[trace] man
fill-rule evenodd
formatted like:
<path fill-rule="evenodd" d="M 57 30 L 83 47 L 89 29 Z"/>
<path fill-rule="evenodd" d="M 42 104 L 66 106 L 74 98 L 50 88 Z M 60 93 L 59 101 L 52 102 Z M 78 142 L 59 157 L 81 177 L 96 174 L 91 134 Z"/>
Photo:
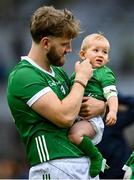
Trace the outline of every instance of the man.
<path fill-rule="evenodd" d="M 74 84 L 70 91 L 70 82 L 68 77 L 60 66 L 63 66 L 65 61 L 64 55 L 71 51 L 71 41 L 79 34 L 79 22 L 74 17 L 70 11 L 66 10 L 58 10 L 51 6 L 43 6 L 35 11 L 31 19 L 30 28 L 32 39 L 32 45 L 27 57 L 23 57 L 20 63 L 14 68 L 9 77 L 7 95 L 9 106 L 17 128 L 24 143 L 25 144 L 28 160 L 31 166 L 29 174 L 30 179 L 89 179 L 88 171 L 90 160 L 84 156 L 83 152 L 79 150 L 76 146 L 71 143 L 67 137 L 68 131 L 74 122 L 80 110 L 84 92 L 84 89 L 88 81 L 92 75 L 92 69 L 88 59 L 82 62 L 76 62 L 75 67 L 76 76 Z M 92 116 L 100 113 L 104 108 L 104 103 L 102 102 L 90 99 L 91 101 L 83 102 L 81 113 L 85 116 Z M 89 106 L 86 104 L 95 102 L 93 106 L 97 106 L 98 111 L 94 110 L 88 110 Z"/>

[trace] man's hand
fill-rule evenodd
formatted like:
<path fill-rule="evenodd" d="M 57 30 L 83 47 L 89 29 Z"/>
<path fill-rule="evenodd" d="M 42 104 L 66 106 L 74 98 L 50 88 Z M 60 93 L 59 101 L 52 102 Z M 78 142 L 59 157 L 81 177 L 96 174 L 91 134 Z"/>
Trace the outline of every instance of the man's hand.
<path fill-rule="evenodd" d="M 97 116 L 100 115 L 104 114 L 106 107 L 105 102 L 104 102 L 100 100 L 98 100 L 92 97 L 83 97 L 83 99 L 79 115 L 88 120 L 89 119 Z"/>

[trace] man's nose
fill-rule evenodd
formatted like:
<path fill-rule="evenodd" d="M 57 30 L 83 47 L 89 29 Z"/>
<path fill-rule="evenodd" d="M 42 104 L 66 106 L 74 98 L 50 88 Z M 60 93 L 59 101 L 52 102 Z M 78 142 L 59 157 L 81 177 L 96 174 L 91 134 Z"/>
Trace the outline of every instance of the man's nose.
<path fill-rule="evenodd" d="M 68 51 L 68 53 L 72 51 L 72 47 L 71 44 L 67 46 L 66 51 L 67 53 Z"/>

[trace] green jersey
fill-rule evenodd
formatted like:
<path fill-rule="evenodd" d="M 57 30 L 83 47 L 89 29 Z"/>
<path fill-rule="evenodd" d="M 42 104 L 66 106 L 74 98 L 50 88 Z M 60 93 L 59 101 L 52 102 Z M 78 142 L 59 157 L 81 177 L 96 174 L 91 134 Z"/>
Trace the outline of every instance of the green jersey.
<path fill-rule="evenodd" d="M 49 92 L 49 91 L 53 91 L 58 97 L 61 100 L 67 96 L 70 90 L 70 81 L 67 75 L 62 68 L 56 67 L 51 67 L 52 73 L 50 73 L 44 70 L 36 64 L 28 57 L 23 57 L 21 62 L 16 66 L 10 74 L 8 82 L 7 97 L 9 106 L 14 120 L 17 128 L 26 148 L 27 157 L 31 165 L 35 165 L 46 161 L 58 158 L 77 157 L 83 156 L 83 153 L 74 145 L 69 141 L 68 136 L 68 128 L 61 128 L 51 123 L 48 119 L 44 118 L 34 111 L 33 111 L 31 107 L 33 103 L 43 95 Z"/>
<path fill-rule="evenodd" d="M 84 97 L 85 96 L 91 96 L 97 99 L 105 101 L 110 97 L 113 96 L 117 96 L 116 83 L 116 79 L 114 74 L 111 69 L 106 66 L 104 66 L 93 70 L 93 75 L 90 80 L 89 80 L 85 89 Z M 75 77 L 75 73 L 73 73 L 71 77 L 71 83 L 73 84 L 74 79 Z"/>

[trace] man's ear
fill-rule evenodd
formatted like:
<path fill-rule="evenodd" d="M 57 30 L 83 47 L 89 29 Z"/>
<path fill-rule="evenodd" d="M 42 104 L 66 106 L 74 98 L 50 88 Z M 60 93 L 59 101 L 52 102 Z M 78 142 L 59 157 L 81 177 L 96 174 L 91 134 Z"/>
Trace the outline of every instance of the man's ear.
<path fill-rule="evenodd" d="M 50 45 L 50 39 L 47 37 L 43 37 L 40 42 L 41 46 L 46 49 L 49 49 Z"/>
<path fill-rule="evenodd" d="M 80 58 L 84 60 L 85 58 L 85 51 L 84 50 L 80 50 L 79 54 Z"/>

